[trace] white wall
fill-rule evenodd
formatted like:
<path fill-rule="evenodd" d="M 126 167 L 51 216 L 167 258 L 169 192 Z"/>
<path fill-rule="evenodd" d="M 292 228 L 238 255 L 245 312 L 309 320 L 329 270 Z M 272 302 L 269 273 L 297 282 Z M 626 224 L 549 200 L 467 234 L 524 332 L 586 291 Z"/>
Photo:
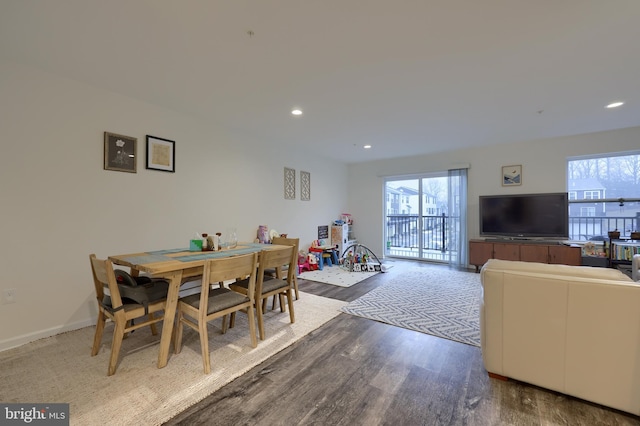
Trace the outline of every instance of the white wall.
<path fill-rule="evenodd" d="M 94 323 L 96 311 L 88 254 L 95 253 L 98 257 L 166 248 L 185 247 L 195 232 L 225 232 L 228 227 L 236 227 L 240 241 L 254 240 L 258 225 L 264 224 L 290 236 L 300 236 L 302 248 L 317 237 L 317 226 L 328 224 L 347 209 L 346 166 L 303 153 L 273 151 L 261 141 L 247 149 L 247 141 L 239 140 L 216 126 L 185 115 L 11 62 L 0 62 L 0 212 L 0 290 L 16 289 L 17 301 L 13 304 L 0 304 L 0 350 L 43 337 Z M 137 174 L 103 170 L 103 134 L 104 130 L 138 138 Z M 148 134 L 176 141 L 176 174 L 145 169 L 145 138 Z M 297 200 L 283 200 L 283 170 L 284 166 L 297 170 Z M 299 170 L 311 172 L 311 202 L 299 199 Z"/>
<path fill-rule="evenodd" d="M 470 238 L 478 238 L 479 226 L 478 196 L 483 195 L 518 193 L 557 192 L 566 191 L 566 161 L 568 157 L 598 154 L 609 152 L 622 152 L 640 149 L 640 127 L 544 140 L 540 140 L 439 153 L 422 156 L 349 165 L 349 211 L 354 217 L 354 231 L 359 242 L 370 248 L 379 256 L 383 253 L 384 177 L 405 175 L 446 170 L 464 164 L 470 165 L 468 192 L 468 225 Z M 519 186 L 503 187 L 501 183 L 501 166 L 522 164 L 523 183 Z"/>

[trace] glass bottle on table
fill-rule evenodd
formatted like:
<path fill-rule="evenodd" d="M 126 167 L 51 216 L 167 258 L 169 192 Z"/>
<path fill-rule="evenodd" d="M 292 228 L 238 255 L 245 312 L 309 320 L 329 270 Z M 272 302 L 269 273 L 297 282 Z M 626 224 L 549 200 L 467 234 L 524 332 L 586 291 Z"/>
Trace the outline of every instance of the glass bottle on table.
<path fill-rule="evenodd" d="M 227 248 L 232 249 L 237 247 L 238 241 L 237 235 L 236 228 L 230 228 L 227 230 L 226 241 Z"/>

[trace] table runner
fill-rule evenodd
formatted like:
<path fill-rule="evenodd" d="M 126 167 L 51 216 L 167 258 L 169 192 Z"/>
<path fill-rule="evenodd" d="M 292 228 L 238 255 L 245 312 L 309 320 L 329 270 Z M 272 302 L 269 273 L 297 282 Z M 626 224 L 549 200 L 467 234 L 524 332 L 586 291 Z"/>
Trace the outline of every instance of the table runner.
<path fill-rule="evenodd" d="M 172 257 L 175 259 L 183 262 L 187 262 L 205 259 L 219 258 L 223 257 L 227 257 L 231 255 L 238 255 L 259 252 L 264 248 L 264 244 L 253 244 L 246 247 L 219 251 L 201 252 L 187 255 Z"/>

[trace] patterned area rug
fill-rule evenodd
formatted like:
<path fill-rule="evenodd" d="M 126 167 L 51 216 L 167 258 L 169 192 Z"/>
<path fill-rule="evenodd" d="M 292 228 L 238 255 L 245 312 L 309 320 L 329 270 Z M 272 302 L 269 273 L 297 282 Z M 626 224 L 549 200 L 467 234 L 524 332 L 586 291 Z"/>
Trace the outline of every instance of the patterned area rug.
<path fill-rule="evenodd" d="M 301 279 L 329 284 L 342 287 L 350 287 L 380 272 L 351 272 L 338 266 L 327 267 L 325 266 L 322 271 L 319 270 L 303 272 L 297 276 Z"/>
<path fill-rule="evenodd" d="M 343 312 L 440 337 L 474 346 L 480 346 L 479 309 L 481 294 L 480 274 L 445 269 L 439 270 L 427 270 L 423 268 L 410 268 L 395 277 L 387 283 L 373 290 L 342 308 Z"/>

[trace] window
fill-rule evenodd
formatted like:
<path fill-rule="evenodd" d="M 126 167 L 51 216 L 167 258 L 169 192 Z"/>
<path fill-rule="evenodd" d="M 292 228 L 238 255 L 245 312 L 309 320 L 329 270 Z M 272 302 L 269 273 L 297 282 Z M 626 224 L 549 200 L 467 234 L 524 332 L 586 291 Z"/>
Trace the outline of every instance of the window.
<path fill-rule="evenodd" d="M 580 210 L 580 216 L 583 217 L 591 217 L 595 216 L 595 208 L 593 207 L 581 207 Z"/>
<path fill-rule="evenodd" d="M 628 152 L 626 153 L 610 153 L 602 156 L 570 158 L 567 163 L 567 189 L 569 196 L 569 216 L 570 238 L 574 240 L 603 240 L 607 238 L 608 231 L 619 230 L 622 238 L 629 237 L 632 231 L 640 230 L 640 152 Z"/>
<path fill-rule="evenodd" d="M 584 191 L 584 199 L 600 199 L 600 191 Z"/>

